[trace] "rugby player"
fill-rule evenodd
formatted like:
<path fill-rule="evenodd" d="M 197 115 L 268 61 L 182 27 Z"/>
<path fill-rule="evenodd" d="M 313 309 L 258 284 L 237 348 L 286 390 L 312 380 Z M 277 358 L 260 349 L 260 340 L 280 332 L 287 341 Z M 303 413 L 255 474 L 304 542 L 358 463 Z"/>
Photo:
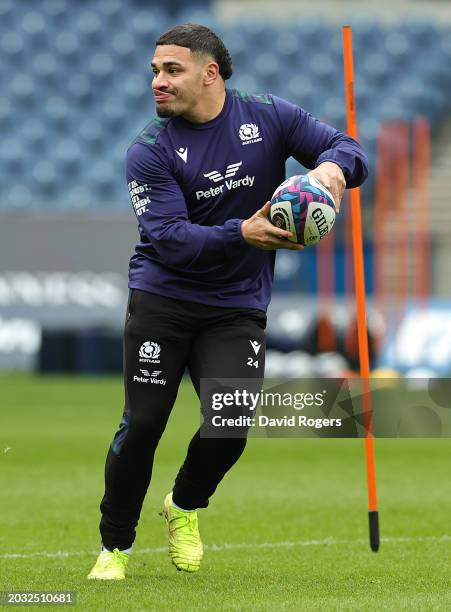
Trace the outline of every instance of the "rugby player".
<path fill-rule="evenodd" d="M 164 430 L 186 368 L 199 395 L 200 378 L 232 378 L 263 379 L 264 369 L 266 311 L 270 301 L 276 249 L 300 250 L 301 246 L 286 240 L 290 233 L 272 225 L 268 219 L 270 195 L 285 178 L 285 162 L 291 155 L 309 170 L 333 195 L 338 208 L 344 189 L 360 185 L 367 177 L 367 159 L 359 143 L 319 120 L 296 105 L 270 94 L 254 95 L 224 87 L 232 72 L 232 60 L 220 37 L 203 25 L 187 24 L 175 26 L 159 38 L 151 64 L 157 115 L 134 140 L 127 153 L 126 171 L 131 200 L 137 218 L 140 239 L 129 265 L 129 294 L 124 335 L 125 406 L 121 423 L 106 454 L 105 491 L 101 504 L 101 552 L 88 577 L 94 579 L 124 579 L 142 506 L 150 482 L 155 451 Z M 170 558 L 177 569 L 192 573 L 199 569 L 203 553 L 198 527 L 197 508 L 206 508 L 219 483 L 243 453 L 246 438 L 206 438 L 198 430 L 192 438 L 172 489 L 163 502 L 163 515 L 168 525 Z"/>

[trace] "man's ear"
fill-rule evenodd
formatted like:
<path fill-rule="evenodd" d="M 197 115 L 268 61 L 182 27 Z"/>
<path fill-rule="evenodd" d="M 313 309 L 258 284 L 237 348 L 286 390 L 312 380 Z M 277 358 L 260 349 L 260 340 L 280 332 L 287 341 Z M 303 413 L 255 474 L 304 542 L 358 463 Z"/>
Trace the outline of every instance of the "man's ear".
<path fill-rule="evenodd" d="M 219 75 L 219 67 L 217 63 L 213 62 L 209 62 L 204 69 L 204 84 L 209 85 L 213 84 L 217 79 Z"/>

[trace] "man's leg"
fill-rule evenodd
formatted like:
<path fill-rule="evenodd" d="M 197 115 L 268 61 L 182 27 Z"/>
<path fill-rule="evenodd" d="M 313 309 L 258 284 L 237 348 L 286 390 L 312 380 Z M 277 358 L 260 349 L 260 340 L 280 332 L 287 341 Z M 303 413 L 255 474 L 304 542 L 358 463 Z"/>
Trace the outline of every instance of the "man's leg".
<path fill-rule="evenodd" d="M 124 362 L 125 408 L 121 424 L 108 451 L 105 469 L 105 493 L 100 506 L 102 514 L 100 530 L 104 547 L 111 551 L 128 549 L 133 543 L 143 502 L 150 482 L 155 451 L 176 398 L 180 381 L 187 363 L 192 333 L 185 312 L 182 317 L 177 301 L 138 290 L 133 290 L 124 335 Z"/>
<path fill-rule="evenodd" d="M 201 378 L 217 378 L 256 379 L 257 384 L 264 379 L 265 335 L 266 317 L 263 312 L 249 309 L 221 309 L 221 313 L 212 318 L 200 334 L 195 338 L 190 360 L 190 370 L 193 383 L 199 396 Z M 173 492 L 173 500 L 176 505 L 187 510 L 208 506 L 208 501 L 227 472 L 241 456 L 246 444 L 246 438 L 202 438 L 200 428 L 191 440 L 185 461 L 177 476 Z"/>

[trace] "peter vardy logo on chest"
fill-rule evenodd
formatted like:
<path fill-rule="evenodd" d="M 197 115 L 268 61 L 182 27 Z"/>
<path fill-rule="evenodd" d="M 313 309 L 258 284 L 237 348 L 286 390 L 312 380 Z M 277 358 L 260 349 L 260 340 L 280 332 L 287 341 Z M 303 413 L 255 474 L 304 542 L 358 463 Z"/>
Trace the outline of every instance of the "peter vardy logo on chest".
<path fill-rule="evenodd" d="M 203 174 L 204 177 L 214 184 L 209 189 L 196 191 L 196 200 L 206 199 L 223 194 L 228 191 L 243 187 L 247 187 L 251 188 L 254 184 L 255 176 L 251 176 L 247 175 L 241 178 L 234 178 L 242 169 L 242 160 L 228 165 L 223 174 L 217 170 L 213 170 Z M 222 184 L 215 186 L 214 185 L 220 182 Z"/>

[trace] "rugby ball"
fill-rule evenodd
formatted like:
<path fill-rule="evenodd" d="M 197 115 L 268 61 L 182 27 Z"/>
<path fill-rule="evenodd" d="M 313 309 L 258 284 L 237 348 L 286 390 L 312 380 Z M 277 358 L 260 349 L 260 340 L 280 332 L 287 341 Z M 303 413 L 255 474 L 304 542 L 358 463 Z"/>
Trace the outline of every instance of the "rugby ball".
<path fill-rule="evenodd" d="M 288 240 L 307 246 L 311 246 L 317 243 L 330 232 L 335 222 L 336 210 L 333 198 L 329 191 L 310 175 L 296 175 L 285 180 L 276 190 L 271 198 L 270 219 L 275 226 L 293 232 L 293 236 Z"/>

